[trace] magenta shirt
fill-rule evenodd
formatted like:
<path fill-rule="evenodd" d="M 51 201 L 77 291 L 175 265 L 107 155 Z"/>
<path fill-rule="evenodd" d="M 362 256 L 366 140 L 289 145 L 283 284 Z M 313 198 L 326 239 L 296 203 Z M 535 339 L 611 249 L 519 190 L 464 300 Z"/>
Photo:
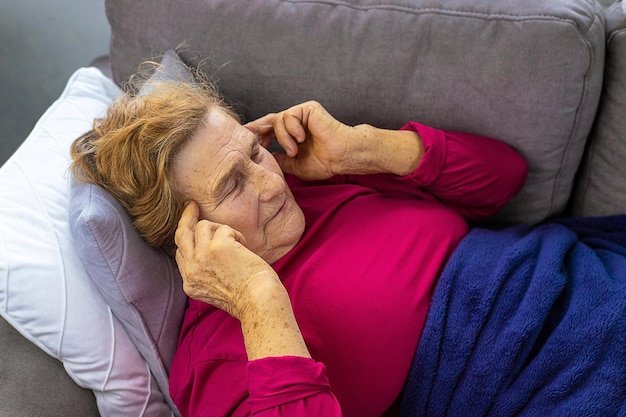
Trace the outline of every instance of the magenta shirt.
<path fill-rule="evenodd" d="M 468 230 L 466 220 L 481 221 L 495 213 L 519 191 L 526 177 L 527 164 L 513 149 L 501 142 L 474 135 L 436 130 L 416 123 L 410 123 L 403 128 L 418 131 L 424 144 L 425 154 L 417 170 L 404 178 L 386 174 L 363 176 L 340 176 L 327 181 L 305 183 L 291 176 L 286 179 L 306 217 L 306 230 L 295 248 L 273 265 L 289 293 L 296 318 L 313 359 L 294 357 L 277 357 L 248 361 L 239 322 L 224 312 L 201 302 L 190 300 L 185 316 L 178 347 L 170 373 L 170 392 L 183 416 L 336 416 L 381 417 L 400 396 L 427 314 L 436 282 L 451 254 Z"/>

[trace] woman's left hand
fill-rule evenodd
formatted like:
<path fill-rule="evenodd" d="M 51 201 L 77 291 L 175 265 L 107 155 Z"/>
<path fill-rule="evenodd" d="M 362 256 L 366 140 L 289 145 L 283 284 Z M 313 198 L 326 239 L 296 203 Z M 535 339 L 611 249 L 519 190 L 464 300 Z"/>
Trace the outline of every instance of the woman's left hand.
<path fill-rule="evenodd" d="M 355 129 L 338 121 L 328 113 L 322 105 L 314 101 L 310 101 L 292 107 L 279 113 L 272 113 L 244 125 L 251 131 L 259 136 L 261 144 L 267 147 L 275 138 L 285 151 L 274 155 L 283 171 L 306 180 L 322 180 L 344 172 L 355 147 L 358 146 Z"/>
<path fill-rule="evenodd" d="M 283 171 L 305 180 L 324 180 L 336 175 L 388 173 L 398 175 L 406 175 L 416 169 L 420 162 L 424 151 L 418 132 L 380 129 L 366 124 L 354 126 L 345 125 L 334 118 L 318 102 L 310 101 L 292 107 L 282 112 L 269 114 L 245 125 L 252 132 L 259 136 L 261 144 L 267 147 L 275 138 L 287 153 L 274 153 L 275 157 Z"/>

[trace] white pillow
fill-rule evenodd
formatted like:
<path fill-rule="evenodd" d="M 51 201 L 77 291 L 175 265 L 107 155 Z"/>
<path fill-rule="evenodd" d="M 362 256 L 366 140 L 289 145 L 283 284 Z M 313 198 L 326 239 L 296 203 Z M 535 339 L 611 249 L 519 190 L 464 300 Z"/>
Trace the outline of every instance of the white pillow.
<path fill-rule="evenodd" d="M 69 148 L 72 141 L 81 134 L 91 129 L 93 118 L 103 115 L 107 106 L 119 92 L 119 88 L 96 68 L 81 68 L 74 73 L 59 99 L 45 112 L 21 147 L 0 169 L 0 315 L 29 340 L 63 363 L 67 372 L 79 386 L 93 390 L 101 416 L 173 416 L 146 365 L 125 331 L 87 275 L 73 245 L 68 220 L 71 176 L 68 171 L 70 161 Z"/>

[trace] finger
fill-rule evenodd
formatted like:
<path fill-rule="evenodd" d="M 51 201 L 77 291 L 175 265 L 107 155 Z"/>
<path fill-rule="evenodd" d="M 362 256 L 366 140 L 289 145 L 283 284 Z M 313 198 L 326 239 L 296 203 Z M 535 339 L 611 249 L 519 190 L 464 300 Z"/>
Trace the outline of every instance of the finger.
<path fill-rule="evenodd" d="M 197 224 L 195 228 L 195 239 L 196 247 L 199 248 L 200 252 L 206 252 L 203 248 L 210 243 L 213 239 L 216 231 L 220 225 L 216 223 L 206 220 L 200 220 Z"/>
<path fill-rule="evenodd" d="M 301 115 L 296 114 L 291 112 L 287 112 L 284 117 L 284 121 L 286 129 L 292 138 L 293 137 L 298 143 L 302 143 L 306 138 L 306 132 L 303 123 Z"/>
<path fill-rule="evenodd" d="M 277 140 L 281 146 L 289 156 L 293 157 L 297 155 L 298 150 L 297 146 L 297 142 L 291 135 L 287 129 L 284 119 L 280 118 L 281 119 L 276 120 L 274 127 L 274 132 Z"/>
<path fill-rule="evenodd" d="M 188 248 L 192 249 L 195 245 L 195 229 L 198 222 L 199 212 L 199 207 L 196 202 L 190 201 L 184 208 L 178 223 L 177 229 L 175 233 L 175 242 L 178 248 Z"/>
<path fill-rule="evenodd" d="M 176 248 L 174 259 L 183 279 L 185 279 L 186 275 L 186 270 L 185 259 L 182 253 L 182 250 Z"/>
<path fill-rule="evenodd" d="M 250 132 L 254 133 L 259 142 L 261 146 L 267 148 L 275 138 L 274 132 L 272 127 L 272 130 L 269 132 L 264 134 L 260 134 L 252 130 Z"/>
<path fill-rule="evenodd" d="M 243 125 L 246 128 L 252 132 L 259 135 L 264 135 L 273 131 L 274 122 L 277 116 L 275 113 L 271 113 Z"/>
<path fill-rule="evenodd" d="M 258 137 L 259 142 L 263 147 L 268 148 L 271 143 L 275 139 L 273 123 L 277 115 L 274 114 L 269 114 L 254 121 L 248 123 L 243 126 L 253 133 Z"/>
<path fill-rule="evenodd" d="M 214 239 L 226 239 L 233 240 L 245 246 L 247 243 L 245 237 L 240 232 L 236 230 L 231 227 L 224 225 L 220 225 L 215 231 Z"/>

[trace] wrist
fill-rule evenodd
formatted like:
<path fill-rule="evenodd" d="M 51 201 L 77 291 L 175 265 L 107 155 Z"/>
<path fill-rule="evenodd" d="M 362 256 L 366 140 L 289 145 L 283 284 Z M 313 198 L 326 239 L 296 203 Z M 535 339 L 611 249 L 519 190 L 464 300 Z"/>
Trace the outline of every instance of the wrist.
<path fill-rule="evenodd" d="M 381 129 L 365 124 L 354 126 L 358 146 L 354 148 L 355 163 L 359 168 L 352 174 L 364 174 L 387 173 L 403 176 L 415 171 L 419 165 L 424 152 L 420 136 L 417 132 Z"/>
<path fill-rule="evenodd" d="M 228 313 L 243 323 L 244 321 L 248 322 L 252 320 L 262 312 L 262 310 L 272 305 L 275 301 L 283 299 L 288 296 L 284 287 L 276 275 L 268 274 L 266 277 L 265 274 L 260 274 L 240 288 L 239 293 L 233 305 L 233 309 Z"/>
<path fill-rule="evenodd" d="M 296 321 L 288 294 L 282 283 L 278 282 L 277 285 L 272 284 L 259 291 L 255 291 L 239 318 L 244 339 L 247 355 L 249 360 L 278 356 L 291 356 L 310 357 L 309 353 Z"/>

